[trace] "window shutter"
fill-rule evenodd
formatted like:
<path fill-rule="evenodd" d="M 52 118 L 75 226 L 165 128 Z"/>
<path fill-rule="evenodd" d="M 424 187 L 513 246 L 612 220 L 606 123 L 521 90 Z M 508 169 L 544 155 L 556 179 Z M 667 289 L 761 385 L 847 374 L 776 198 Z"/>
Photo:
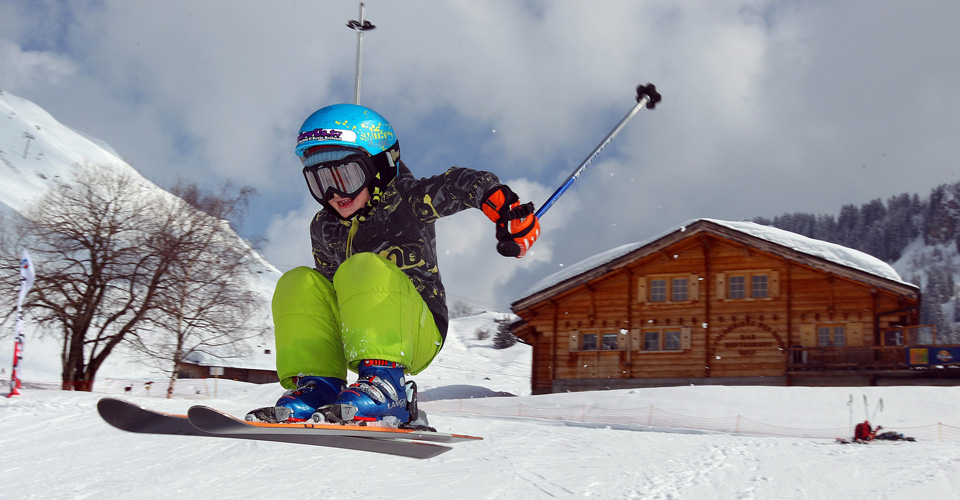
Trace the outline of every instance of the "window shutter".
<path fill-rule="evenodd" d="M 630 329 L 631 343 L 631 350 L 638 350 L 636 351 L 642 350 L 641 334 L 639 329 Z"/>
<path fill-rule="evenodd" d="M 638 277 L 638 284 L 637 301 L 641 303 L 645 303 L 648 301 L 647 282 L 647 277 Z"/>
<path fill-rule="evenodd" d="M 722 300 L 726 298 L 726 273 L 719 273 L 716 278 L 717 280 L 717 299 Z"/>
<path fill-rule="evenodd" d="M 800 327 L 800 342 L 802 346 L 807 347 L 816 347 L 817 345 L 816 324 L 802 324 Z"/>
<path fill-rule="evenodd" d="M 699 276 L 695 274 L 691 274 L 688 279 L 688 300 L 693 301 L 699 301 L 699 294 L 700 280 Z"/>
<path fill-rule="evenodd" d="M 779 280 L 780 273 L 777 271 L 771 271 L 770 274 L 768 291 L 770 298 L 780 298 L 780 278 Z"/>
<path fill-rule="evenodd" d="M 863 337 L 863 329 L 861 323 L 851 323 L 847 325 L 847 346 L 864 346 Z"/>
<path fill-rule="evenodd" d="M 691 350 L 691 343 L 692 331 L 690 327 L 681 327 L 681 350 Z"/>
<path fill-rule="evenodd" d="M 577 351 L 581 349 L 580 343 L 580 339 L 579 330 L 571 330 L 570 334 L 569 351 Z"/>

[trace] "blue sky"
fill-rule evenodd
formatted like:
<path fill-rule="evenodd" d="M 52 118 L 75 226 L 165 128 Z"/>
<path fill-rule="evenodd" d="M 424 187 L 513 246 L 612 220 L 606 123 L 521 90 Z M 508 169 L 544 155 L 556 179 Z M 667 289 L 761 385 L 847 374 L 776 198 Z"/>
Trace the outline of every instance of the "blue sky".
<path fill-rule="evenodd" d="M 546 217 L 534 254 L 519 261 L 496 255 L 493 226 L 477 211 L 438 222 L 441 271 L 451 296 L 506 306 L 537 280 L 596 253 L 657 234 L 693 218 L 746 219 L 795 211 L 836 214 L 844 203 L 861 203 L 905 192 L 925 194 L 935 185 L 958 181 L 960 80 L 960 3 L 949 1 L 525 1 L 369 1 L 365 16 L 378 27 L 365 36 L 362 102 L 390 118 L 400 140 L 403 158 L 418 177 L 439 174 L 452 164 L 493 171 L 528 199 L 540 204 L 632 106 L 636 84 L 654 82 L 665 97 L 657 110 L 641 112 Z M 143 174 L 165 186 L 178 177 L 213 187 L 227 180 L 259 189 L 243 232 L 269 236 L 264 255 L 282 270 L 309 263 L 308 221 L 318 207 L 307 193 L 293 149 L 297 130 L 307 114 L 327 104 L 352 101 L 356 36 L 345 24 L 358 16 L 358 2 L 321 0 L 273 2 L 235 1 L 111 2 L 0 0 L 0 88 L 34 101 L 68 126 L 108 142 Z"/>

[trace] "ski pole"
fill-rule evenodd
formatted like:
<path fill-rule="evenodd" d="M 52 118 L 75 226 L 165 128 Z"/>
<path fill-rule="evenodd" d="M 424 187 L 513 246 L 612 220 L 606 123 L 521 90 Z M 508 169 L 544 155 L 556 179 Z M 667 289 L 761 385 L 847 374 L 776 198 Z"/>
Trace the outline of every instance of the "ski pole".
<path fill-rule="evenodd" d="M 880 398 L 878 403 L 873 412 L 871 419 L 875 420 L 877 416 L 878 412 L 882 412 L 883 408 L 883 400 L 884 399 Z"/>
<path fill-rule="evenodd" d="M 853 421 L 853 417 L 854 411 L 853 407 L 854 403 L 854 397 L 852 393 L 849 396 L 849 401 L 848 399 L 847 405 L 849 408 L 849 425 L 852 430 L 854 428 Z"/>
<path fill-rule="evenodd" d="M 650 109 L 654 109 L 655 105 L 661 100 L 661 96 L 652 83 L 637 86 L 637 103 L 614 128 L 573 172 L 564 182 L 543 204 L 535 213 L 539 220 L 549 209 L 572 185 L 600 153 L 638 112 L 645 106 Z"/>

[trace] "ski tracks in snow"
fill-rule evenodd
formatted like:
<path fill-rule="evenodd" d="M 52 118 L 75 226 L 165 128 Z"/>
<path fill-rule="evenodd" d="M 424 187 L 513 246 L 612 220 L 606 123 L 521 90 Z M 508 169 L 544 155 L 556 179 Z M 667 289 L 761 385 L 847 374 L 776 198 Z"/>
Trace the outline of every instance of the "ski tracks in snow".
<path fill-rule="evenodd" d="M 121 432 L 96 417 L 96 395 L 37 391 L 0 405 L 0 484 L 18 484 L 18 498 L 254 498 L 276 496 L 278 488 L 294 492 L 297 499 L 376 497 L 431 499 L 532 499 L 581 498 L 678 500 L 697 499 L 870 499 L 957 498 L 960 493 L 960 443 L 955 441 L 856 445 L 829 445 L 823 440 L 745 436 L 700 432 L 610 428 L 527 418 L 485 417 L 445 414 L 430 419 L 440 429 L 483 436 L 484 441 L 460 443 L 451 452 L 423 461 L 332 449 L 198 437 L 140 435 Z M 142 400 L 163 411 L 182 412 L 192 401 Z M 218 401 L 214 404 L 236 414 L 248 406 L 242 402 Z"/>

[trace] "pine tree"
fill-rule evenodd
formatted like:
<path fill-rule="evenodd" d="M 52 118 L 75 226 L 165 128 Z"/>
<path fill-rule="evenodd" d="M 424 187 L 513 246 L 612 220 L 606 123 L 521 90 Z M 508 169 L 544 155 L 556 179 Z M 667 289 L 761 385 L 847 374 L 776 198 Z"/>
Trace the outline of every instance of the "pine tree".
<path fill-rule="evenodd" d="M 519 339 L 513 334 L 510 328 L 511 320 L 510 316 L 504 316 L 497 319 L 496 322 L 498 326 L 496 334 L 493 343 L 493 347 L 496 349 L 505 349 L 511 347 L 517 343 Z"/>

